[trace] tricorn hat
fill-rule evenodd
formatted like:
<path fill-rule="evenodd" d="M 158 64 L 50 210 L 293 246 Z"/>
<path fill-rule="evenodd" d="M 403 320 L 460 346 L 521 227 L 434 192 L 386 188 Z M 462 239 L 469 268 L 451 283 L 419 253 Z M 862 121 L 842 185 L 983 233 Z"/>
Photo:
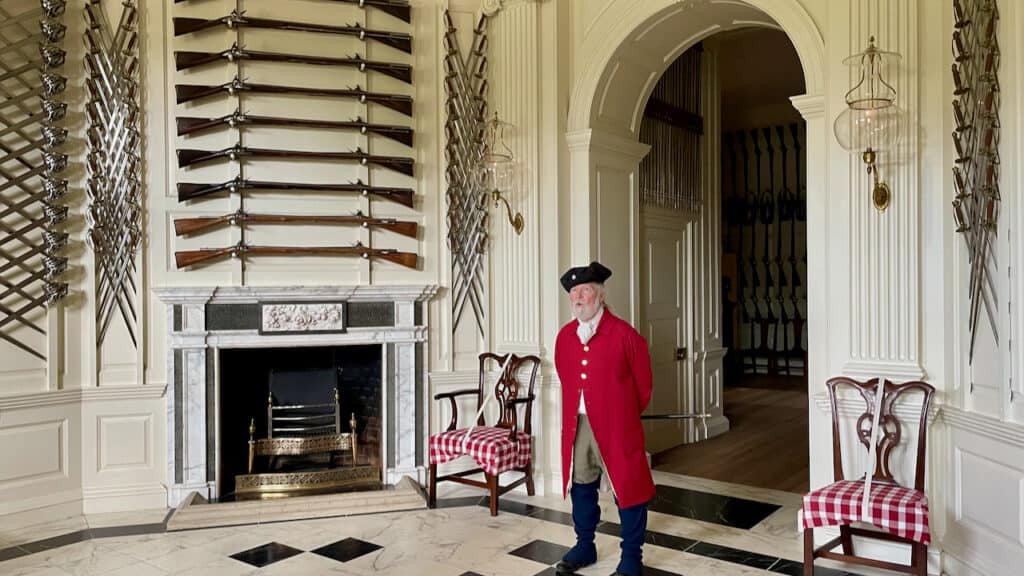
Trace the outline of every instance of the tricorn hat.
<path fill-rule="evenodd" d="M 562 276 L 560 280 L 562 285 L 567 292 L 577 285 L 587 283 L 603 283 L 612 275 L 612 271 L 595 260 L 586 266 L 569 268 Z"/>

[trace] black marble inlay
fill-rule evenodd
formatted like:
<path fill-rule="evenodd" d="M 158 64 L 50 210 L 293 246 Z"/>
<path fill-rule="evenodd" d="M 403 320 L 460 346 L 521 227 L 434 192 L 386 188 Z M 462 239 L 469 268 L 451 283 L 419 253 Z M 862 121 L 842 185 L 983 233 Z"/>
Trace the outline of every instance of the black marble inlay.
<path fill-rule="evenodd" d="M 551 565 L 555 564 L 569 551 L 568 547 L 542 540 L 534 540 L 510 552 L 508 554 L 545 564 Z"/>
<path fill-rule="evenodd" d="M 118 537 L 158 533 L 162 533 L 166 531 L 165 523 L 116 526 L 94 528 L 90 529 L 91 535 L 94 538 Z"/>
<path fill-rule="evenodd" d="M 750 529 L 780 508 L 782 506 L 767 503 L 663 485 L 658 485 L 656 495 L 649 505 L 649 510 L 742 529 Z"/>
<path fill-rule="evenodd" d="M 477 505 L 486 507 L 489 506 L 489 496 L 467 496 L 466 497 L 450 498 L 438 498 L 436 502 L 436 508 L 451 508 L 473 506 Z M 499 505 L 504 503 L 499 501 Z"/>
<path fill-rule="evenodd" d="M 24 556 L 29 554 L 29 552 L 17 546 L 13 546 L 5 549 L 0 549 L 0 562 Z"/>
<path fill-rule="evenodd" d="M 92 539 L 88 530 L 80 530 L 78 531 L 69 533 L 37 541 L 21 544 L 20 547 L 31 553 L 39 552 L 67 545 L 89 540 Z"/>
<path fill-rule="evenodd" d="M 528 517 L 569 526 L 573 525 L 571 513 L 539 507 L 521 502 L 508 500 L 499 500 L 499 510 L 509 512 Z M 489 499 L 485 496 L 480 502 L 480 506 L 489 507 Z"/>
<path fill-rule="evenodd" d="M 739 549 L 717 545 L 705 542 L 699 542 L 688 550 L 689 553 L 756 568 L 766 570 L 775 564 L 779 558 Z"/>
<path fill-rule="evenodd" d="M 312 551 L 313 553 L 342 562 L 346 562 L 381 549 L 382 547 L 373 543 L 350 537 L 319 548 Z"/>
<path fill-rule="evenodd" d="M 207 330 L 213 331 L 226 330 L 258 330 L 261 326 L 261 304 L 207 304 L 205 308 L 206 314 L 205 322 Z"/>
<path fill-rule="evenodd" d="M 472 571 L 468 571 L 458 575 L 461 576 L 484 576 L 482 575 Z"/>
<path fill-rule="evenodd" d="M 389 327 L 395 325 L 395 304 L 392 302 L 351 302 L 346 305 L 347 326 L 352 327 Z"/>
<path fill-rule="evenodd" d="M 553 566 L 552 567 L 548 567 L 541 571 L 532 576 L 559 576 L 558 572 L 557 572 Z"/>
<path fill-rule="evenodd" d="M 780 559 L 768 570 L 771 572 L 789 575 L 790 576 L 803 576 L 803 563 L 801 562 Z M 818 566 L 816 566 L 814 572 L 816 576 L 860 576 L 855 573 Z"/>
<path fill-rule="evenodd" d="M 231 555 L 231 558 L 247 563 L 256 567 L 260 568 L 302 553 L 302 551 L 276 542 L 272 542 L 267 544 Z"/>
<path fill-rule="evenodd" d="M 690 550 L 698 541 L 693 539 L 651 531 L 645 531 L 645 543 L 683 552 Z M 597 532 L 619 537 L 622 528 L 619 524 L 610 522 L 601 522 L 597 528 Z"/>

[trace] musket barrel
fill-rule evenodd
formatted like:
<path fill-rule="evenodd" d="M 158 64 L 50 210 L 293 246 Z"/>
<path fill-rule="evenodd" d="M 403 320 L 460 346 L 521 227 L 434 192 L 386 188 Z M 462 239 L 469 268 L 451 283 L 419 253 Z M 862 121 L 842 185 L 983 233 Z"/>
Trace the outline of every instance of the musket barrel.
<path fill-rule="evenodd" d="M 216 184 L 192 183 L 177 183 L 178 202 L 190 200 L 236 188 L 248 190 L 267 190 L 335 192 L 362 193 L 369 196 L 377 196 L 397 203 L 410 208 L 414 206 L 414 191 L 409 188 L 386 187 L 370 186 L 359 183 L 337 184 L 320 184 L 240 180 L 235 179 L 227 182 Z"/>

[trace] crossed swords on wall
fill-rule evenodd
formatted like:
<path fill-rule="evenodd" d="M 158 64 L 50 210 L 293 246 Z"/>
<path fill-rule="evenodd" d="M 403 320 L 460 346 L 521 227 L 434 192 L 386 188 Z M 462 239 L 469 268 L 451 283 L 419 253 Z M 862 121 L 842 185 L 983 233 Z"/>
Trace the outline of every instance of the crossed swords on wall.
<path fill-rule="evenodd" d="M 447 10 L 444 15 L 446 30 L 443 41 L 446 53 L 444 60 L 447 115 L 446 129 L 447 190 L 446 195 L 447 205 L 448 241 L 452 256 L 453 288 L 453 326 L 457 327 L 467 304 L 472 308 L 480 335 L 485 333 L 485 311 L 483 278 L 483 259 L 487 238 L 487 207 L 480 201 L 483 191 L 475 173 L 485 151 L 484 133 L 486 124 L 487 56 L 486 16 L 482 15 L 474 31 L 470 53 L 464 56 L 460 48 L 455 27 Z"/>
<path fill-rule="evenodd" d="M 94 253 L 96 276 L 98 343 L 103 342 L 115 312 L 119 312 L 133 344 L 137 347 L 137 297 L 136 256 L 140 246 L 141 196 L 140 176 L 137 35 L 137 9 L 134 1 L 124 1 L 116 29 L 112 29 L 99 0 L 89 0 L 85 7 L 87 53 L 85 57 L 88 129 L 87 134 L 86 187 L 89 203 L 86 219 L 89 226 L 87 243 Z"/>
<path fill-rule="evenodd" d="M 66 79 L 55 72 L 64 64 L 66 53 L 61 47 L 66 29 L 61 22 L 65 9 L 65 0 L 41 0 L 37 7 L 16 11 L 11 7 L 25 4 L 0 0 L 0 339 L 42 360 L 47 358 L 25 335 L 24 330 L 46 335 L 46 314 L 37 313 L 67 295 L 67 284 L 59 278 L 67 270 L 68 260 L 59 253 L 67 242 L 68 234 L 60 230 L 68 215 L 68 207 L 60 204 L 67 191 L 67 180 L 57 177 L 67 167 L 67 155 L 56 151 L 67 140 L 67 131 L 57 125 L 65 116 L 67 106 L 59 99 L 66 87 Z"/>
<path fill-rule="evenodd" d="M 995 0 L 954 0 L 955 27 L 953 35 L 954 63 L 952 67 L 954 80 L 954 99 L 953 104 L 955 127 L 953 138 L 957 156 L 953 170 L 956 196 L 952 204 L 958 232 L 962 233 L 968 250 L 970 269 L 968 290 L 970 298 L 969 328 L 970 332 L 969 358 L 973 359 L 981 309 L 987 314 L 995 342 L 999 341 L 997 321 L 998 301 L 993 277 L 998 265 L 992 250 L 998 217 L 1000 198 L 998 182 L 999 166 L 999 122 L 998 113 L 1000 92 L 997 73 L 1000 54 L 996 34 L 999 13 Z"/>

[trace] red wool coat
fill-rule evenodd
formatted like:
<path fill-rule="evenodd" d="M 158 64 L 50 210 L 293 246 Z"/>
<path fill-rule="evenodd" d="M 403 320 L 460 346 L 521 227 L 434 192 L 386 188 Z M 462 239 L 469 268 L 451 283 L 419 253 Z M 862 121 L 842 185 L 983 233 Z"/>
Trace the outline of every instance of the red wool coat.
<path fill-rule="evenodd" d="M 581 344 L 576 332 L 579 321 L 572 320 L 560 330 L 555 343 L 555 364 L 562 388 L 562 436 L 561 441 L 563 488 L 563 498 L 568 490 L 574 441 L 576 435 L 579 398 L 582 390 L 587 416 L 620 507 L 626 508 L 649 501 L 655 495 L 655 487 L 646 458 L 644 434 L 639 416 L 649 403 L 652 392 L 652 372 L 647 342 L 634 328 L 605 309 L 596 332 L 586 345 Z"/>

